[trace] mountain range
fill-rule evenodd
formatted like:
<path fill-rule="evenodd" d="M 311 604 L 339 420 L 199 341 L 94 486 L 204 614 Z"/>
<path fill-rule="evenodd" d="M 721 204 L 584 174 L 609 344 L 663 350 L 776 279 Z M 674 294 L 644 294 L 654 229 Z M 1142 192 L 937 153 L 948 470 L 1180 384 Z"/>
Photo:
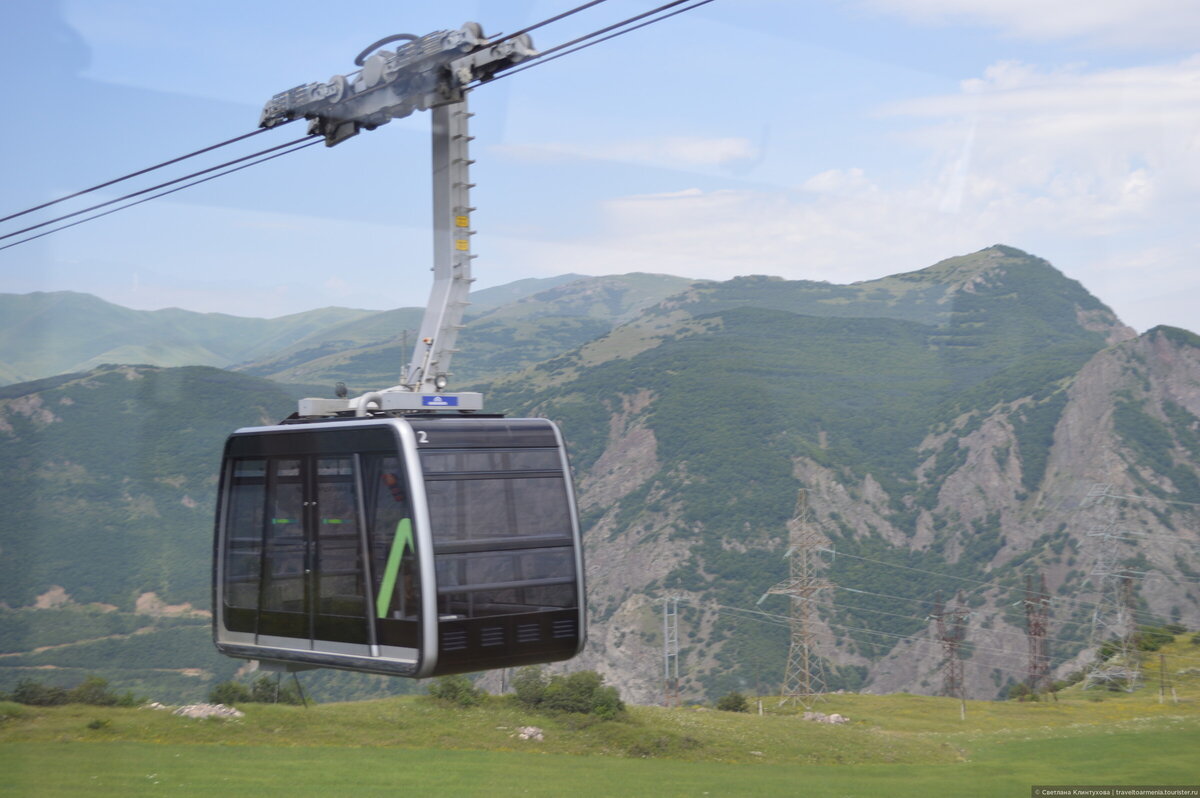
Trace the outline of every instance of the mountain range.
<path fill-rule="evenodd" d="M 937 692 L 942 652 L 931 617 L 938 596 L 970 608 L 964 677 L 970 695 L 990 698 L 1025 676 L 1027 639 L 1019 606 L 1026 576 L 1044 577 L 1053 596 L 1049 643 L 1058 676 L 1086 663 L 1102 558 L 1136 575 L 1136 601 L 1145 618 L 1200 628 L 1200 563 L 1195 506 L 1200 505 L 1200 336 L 1165 326 L 1137 335 L 1086 289 L 1037 257 L 1000 245 L 916 271 L 849 285 L 752 276 L 716 283 L 645 274 L 590 279 L 573 275 L 479 291 L 455 360 L 455 386 L 485 390 L 487 409 L 555 418 L 570 443 L 585 531 L 592 637 L 579 666 L 596 667 L 632 701 L 654 701 L 661 695 L 663 597 L 678 599 L 683 694 L 697 698 L 776 688 L 787 659 L 789 599 L 767 593 L 788 576 L 789 537 L 803 524 L 822 535 L 821 571 L 830 584 L 815 601 L 814 622 L 828 687 L 880 691 Z M 14 382 L 0 389 L 0 498 L 7 509 L 0 546 L 0 690 L 35 667 L 66 677 L 85 662 L 113 661 L 108 678 L 187 694 L 237 668 L 204 648 L 212 501 L 221 441 L 237 425 L 276 420 L 291 411 L 296 397 L 341 380 L 361 390 L 393 384 L 418 312 L 328 309 L 272 320 L 122 309 L 76 293 L 0 297 L 0 376 Z M 330 680 L 330 695 L 389 688 Z"/>

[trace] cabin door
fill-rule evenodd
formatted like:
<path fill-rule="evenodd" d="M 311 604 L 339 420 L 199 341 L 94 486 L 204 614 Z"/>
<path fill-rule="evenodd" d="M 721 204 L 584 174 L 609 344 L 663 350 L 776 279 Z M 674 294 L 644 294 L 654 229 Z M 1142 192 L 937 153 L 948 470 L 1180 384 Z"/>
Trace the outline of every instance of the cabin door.
<path fill-rule="evenodd" d="M 363 541 L 355 455 L 268 458 L 266 466 L 266 506 L 262 549 L 259 636 L 304 639 L 310 649 L 362 654 L 369 641 L 366 580 L 363 568 Z"/>

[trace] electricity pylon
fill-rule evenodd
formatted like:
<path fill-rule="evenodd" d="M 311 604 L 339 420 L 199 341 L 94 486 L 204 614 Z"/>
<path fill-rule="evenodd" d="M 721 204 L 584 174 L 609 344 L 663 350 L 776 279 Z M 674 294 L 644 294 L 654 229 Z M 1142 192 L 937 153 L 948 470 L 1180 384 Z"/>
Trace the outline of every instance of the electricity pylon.
<path fill-rule="evenodd" d="M 931 618 L 936 622 L 939 639 L 942 643 L 944 656 L 943 667 L 943 695 L 960 698 L 960 717 L 965 720 L 966 709 L 965 700 L 965 685 L 962 660 L 958 652 L 965 639 L 968 621 L 972 613 L 964 607 L 959 599 L 958 606 L 946 607 L 939 592 Z"/>
<path fill-rule="evenodd" d="M 826 689 L 821 659 L 816 653 L 814 620 L 815 614 L 814 601 L 821 591 L 831 588 L 833 583 L 817 575 L 818 551 L 828 546 L 828 540 L 811 522 L 807 501 L 807 491 L 800 490 L 795 515 L 788 524 L 789 534 L 789 548 L 786 555 L 789 561 L 789 577 L 769 589 L 766 595 L 777 594 L 790 596 L 789 628 L 790 632 L 789 651 L 781 693 L 781 703 L 798 702 L 808 707 L 824 693 Z"/>
<path fill-rule="evenodd" d="M 664 707 L 679 706 L 679 667 L 678 596 L 671 595 L 663 598 L 664 688 Z"/>
<path fill-rule="evenodd" d="M 1085 676 L 1084 690 L 1099 684 L 1132 692 L 1140 681 L 1141 673 L 1137 650 L 1137 625 L 1134 613 L 1135 601 L 1132 579 L 1118 567 L 1122 536 L 1116 529 L 1116 498 L 1111 492 L 1109 485 L 1097 483 L 1091 487 L 1081 507 L 1096 507 L 1099 521 L 1087 534 L 1096 547 L 1096 560 L 1089 578 L 1099 595 L 1093 614 L 1089 645 L 1096 650 L 1096 659 Z M 1106 644 L 1114 649 L 1108 658 L 1101 658 L 1100 652 Z"/>
<path fill-rule="evenodd" d="M 1024 603 L 1026 618 L 1026 628 L 1029 650 L 1029 658 L 1027 676 L 1028 691 L 1033 694 L 1048 687 L 1049 658 L 1046 652 L 1046 641 L 1050 604 L 1050 597 L 1046 589 L 1045 575 L 1039 574 L 1037 587 L 1035 591 L 1033 575 L 1027 575 Z"/>

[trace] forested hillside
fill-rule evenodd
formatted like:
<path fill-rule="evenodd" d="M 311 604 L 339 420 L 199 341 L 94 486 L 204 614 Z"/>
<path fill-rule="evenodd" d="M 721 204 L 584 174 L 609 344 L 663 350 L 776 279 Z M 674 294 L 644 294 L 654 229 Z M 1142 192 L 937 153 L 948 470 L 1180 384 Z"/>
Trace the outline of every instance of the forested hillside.
<path fill-rule="evenodd" d="M 748 613 L 786 614 L 788 599 L 762 595 L 787 575 L 787 531 L 801 490 L 832 554 L 821 554 L 830 587 L 817 609 L 829 685 L 848 689 L 938 691 L 941 651 L 928 618 L 939 592 L 971 606 L 965 674 L 971 696 L 990 698 L 1024 675 L 1026 655 L 1019 593 L 1029 575 L 1045 576 L 1054 599 L 1049 639 L 1059 676 L 1086 659 L 1098 524 L 1122 529 L 1118 560 L 1139 576 L 1136 598 L 1145 616 L 1195 626 L 1200 616 L 1200 518 L 1200 338 L 1184 330 L 1160 327 L 1138 336 L 1081 286 L 1036 257 L 999 245 L 914 272 L 847 286 L 759 277 L 701 284 L 647 275 L 566 280 L 483 310 L 461 336 L 463 372 L 477 375 L 489 409 L 558 419 L 571 446 L 585 528 L 592 635 L 580 667 L 596 667 L 634 701 L 656 700 L 661 687 L 661 597 L 679 596 L 685 696 L 777 689 L 788 648 L 785 620 Z M 286 416 L 297 396 L 329 389 L 288 387 L 253 375 L 206 368 L 107 367 L 3 389 L 0 394 L 1 498 L 8 510 L 0 537 L 0 688 L 33 667 L 79 668 L 82 661 L 143 661 L 191 686 L 238 667 L 211 654 L 206 634 L 212 501 L 220 445 L 229 429 Z M 397 339 L 356 346 L 398 319 L 397 313 L 330 326 L 246 369 L 323 384 L 370 380 L 379 363 L 404 357 Z M 334 680 L 330 695 L 371 694 L 387 686 Z M 99 633 L 82 648 L 32 649 L 67 642 L 87 622 Z M 170 644 L 148 658 L 145 626 Z M 1094 485 L 1106 485 L 1103 503 L 1082 501 Z"/>
<path fill-rule="evenodd" d="M 1028 574 L 1046 574 L 1052 592 L 1062 597 L 1052 643 L 1058 665 L 1081 652 L 1095 595 L 1086 579 L 1096 555 L 1087 534 L 1096 521 L 1077 507 L 1092 482 L 1137 499 L 1188 499 L 1198 460 L 1192 440 L 1200 424 L 1200 352 L 1184 331 L 1160 329 L 1137 338 L 1099 301 L 1044 261 L 1008 247 L 995 247 L 909 274 L 847 286 L 752 277 L 692 289 L 585 347 L 491 389 L 501 403 L 559 418 L 574 444 L 587 525 L 597 632 L 589 662 L 605 670 L 634 674 L 627 687 L 654 686 L 662 652 L 657 599 L 669 593 L 682 596 L 687 686 L 709 696 L 777 681 L 785 663 L 787 629 L 741 615 L 786 574 L 787 523 L 804 488 L 815 520 L 838 556 L 828 557 L 826 575 L 837 587 L 820 609 L 832 686 L 936 691 L 941 653 L 928 618 L 940 591 L 949 601 L 960 588 L 976 613 L 971 636 L 978 652 L 965 673 L 972 694 L 989 697 L 1025 675 L 1024 618 L 1008 610 Z M 1129 543 L 1122 554 L 1153 569 L 1139 596 L 1148 611 L 1175 618 L 1196 619 L 1195 550 L 1170 540 L 1196 541 L 1191 508 L 1159 502 L 1126 502 L 1121 515 L 1132 530 L 1169 536 L 1158 550 Z M 762 608 L 786 615 L 788 599 L 772 598 Z"/>
<path fill-rule="evenodd" d="M 300 350 L 327 353 L 397 339 L 404 330 L 417 327 L 425 297 L 402 293 L 396 298 L 413 306 L 385 312 L 331 307 L 271 319 L 238 317 L 225 314 L 192 312 L 175 308 L 144 312 L 117 306 L 90 295 L 71 292 L 40 292 L 24 295 L 0 294 L 0 384 L 16 383 L 80 371 L 106 364 L 175 366 L 206 365 L 221 367 L 279 358 Z M 477 315 L 559 285 L 583 279 L 580 275 L 566 275 L 554 278 L 528 279 L 474 293 L 472 313 Z"/>
<path fill-rule="evenodd" d="M 690 285 L 692 281 L 665 275 L 633 274 L 622 276 L 528 281 L 492 289 L 473 297 L 460 338 L 462 351 L 451 363 L 454 385 L 504 376 L 592 341 L 648 307 Z M 271 355 L 238 365 L 236 369 L 283 382 L 344 382 L 357 389 L 366 390 L 394 384 L 411 357 L 421 313 L 413 308 L 384 313 L 325 329 Z"/>

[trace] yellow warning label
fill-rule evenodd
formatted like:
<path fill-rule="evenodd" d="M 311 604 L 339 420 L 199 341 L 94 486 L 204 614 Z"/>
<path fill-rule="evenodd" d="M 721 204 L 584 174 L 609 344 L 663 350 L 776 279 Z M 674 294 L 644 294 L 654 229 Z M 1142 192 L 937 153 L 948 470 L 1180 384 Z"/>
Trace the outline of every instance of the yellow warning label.
<path fill-rule="evenodd" d="M 455 239 L 455 249 L 459 251 L 465 251 L 469 250 L 469 242 L 464 239 Z"/>
<path fill-rule="evenodd" d="M 455 217 L 455 222 L 456 226 L 461 228 L 465 228 L 469 226 L 469 220 L 467 216 L 463 215 L 459 215 Z"/>

